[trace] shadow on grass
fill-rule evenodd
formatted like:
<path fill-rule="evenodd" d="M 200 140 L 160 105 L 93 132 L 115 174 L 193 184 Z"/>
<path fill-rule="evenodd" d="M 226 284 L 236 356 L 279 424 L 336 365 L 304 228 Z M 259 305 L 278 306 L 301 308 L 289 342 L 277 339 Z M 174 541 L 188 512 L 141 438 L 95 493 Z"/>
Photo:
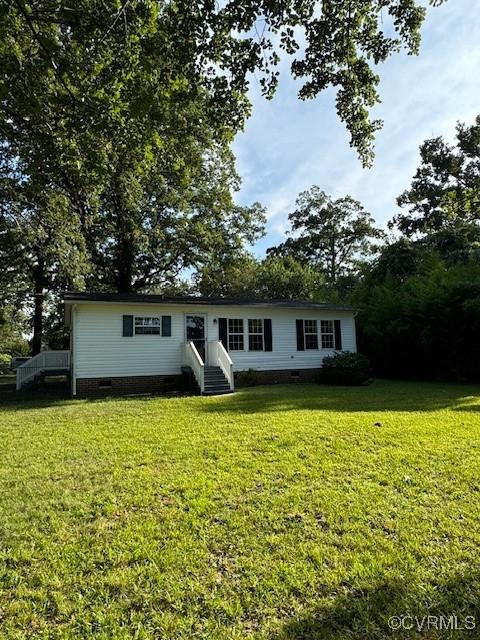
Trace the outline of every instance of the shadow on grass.
<path fill-rule="evenodd" d="M 207 398 L 197 398 L 197 411 L 214 415 L 231 414 L 256 414 L 297 411 L 368 412 L 394 411 L 399 412 L 427 412 L 446 409 L 462 412 L 480 412 L 480 386 L 447 383 L 376 380 L 370 386 L 356 387 L 341 387 L 316 384 L 296 384 L 261 386 L 237 389 L 232 395 Z M 65 404 L 71 402 L 69 386 L 66 382 L 50 381 L 33 390 L 16 392 L 14 381 L 2 383 L 0 377 L 0 410 L 38 409 Z M 172 397 L 194 397 L 180 392 L 174 394 L 156 395 L 108 396 L 83 400 L 90 403 L 121 402 L 161 400 L 166 401 Z"/>
<path fill-rule="evenodd" d="M 9 380 L 4 377 L 0 377 L 0 411 L 11 411 L 48 408 L 53 406 L 58 407 L 76 401 L 91 403 L 106 403 L 112 400 L 116 402 L 147 401 L 154 399 L 167 400 L 173 396 L 177 397 L 186 394 L 180 393 L 159 395 L 151 394 L 124 396 L 108 396 L 74 400 L 70 397 L 70 383 L 53 379 L 40 384 L 37 388 L 16 391 L 14 377 L 9 376 Z"/>
<path fill-rule="evenodd" d="M 293 619 L 287 622 L 280 632 L 272 636 L 272 640 L 328 640 L 361 639 L 376 640 L 392 638 L 478 638 L 478 631 L 473 630 L 471 625 L 480 626 L 480 577 L 477 573 L 467 577 L 463 576 L 454 577 L 444 584 L 435 585 L 429 591 L 430 597 L 425 595 L 424 589 L 411 584 L 393 581 L 380 581 L 374 586 L 367 586 L 336 597 L 332 604 L 318 609 L 302 618 Z M 403 616 L 403 622 L 398 619 Z"/>
<path fill-rule="evenodd" d="M 16 392 L 15 382 L 15 378 L 11 376 L 0 378 L 0 409 L 10 408 L 14 409 L 35 408 L 61 404 L 69 398 L 69 383 L 65 381 L 54 380 L 45 382 L 35 389 L 20 391 Z"/>
<path fill-rule="evenodd" d="M 480 397 L 480 386 L 447 383 L 378 380 L 366 387 L 340 387 L 315 384 L 299 384 L 267 386 L 240 389 L 235 394 L 226 397 L 220 402 L 201 405 L 200 409 L 205 412 L 214 414 L 231 413 L 247 414 L 252 413 L 299 411 L 366 412 L 381 412 L 385 411 L 406 412 L 427 412 L 445 409 L 460 411 L 480 411 L 480 405 L 472 403 Z"/>
<path fill-rule="evenodd" d="M 455 411 L 476 412 L 480 412 L 480 404 L 470 404 L 465 406 L 455 407 L 454 409 Z"/>

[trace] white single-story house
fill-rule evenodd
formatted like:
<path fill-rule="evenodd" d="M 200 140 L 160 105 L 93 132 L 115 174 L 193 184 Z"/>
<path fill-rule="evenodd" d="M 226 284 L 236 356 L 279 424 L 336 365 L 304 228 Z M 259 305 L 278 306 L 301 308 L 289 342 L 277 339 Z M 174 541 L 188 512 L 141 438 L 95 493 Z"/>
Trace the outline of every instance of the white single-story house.
<path fill-rule="evenodd" d="M 324 357 L 336 351 L 356 351 L 354 310 L 348 306 L 314 303 L 310 301 L 222 299 L 195 297 L 167 297 L 155 295 L 68 292 L 64 296 L 66 325 L 70 330 L 70 350 L 65 352 L 46 351 L 35 358 L 43 358 L 43 366 L 58 369 L 69 366 L 72 395 L 81 397 L 114 394 L 131 394 L 167 391 L 183 388 L 187 379 L 193 381 L 202 394 L 233 392 L 238 373 L 254 369 L 258 381 L 265 383 L 311 381 L 317 377 Z M 32 370 L 32 364 L 24 370 Z"/>

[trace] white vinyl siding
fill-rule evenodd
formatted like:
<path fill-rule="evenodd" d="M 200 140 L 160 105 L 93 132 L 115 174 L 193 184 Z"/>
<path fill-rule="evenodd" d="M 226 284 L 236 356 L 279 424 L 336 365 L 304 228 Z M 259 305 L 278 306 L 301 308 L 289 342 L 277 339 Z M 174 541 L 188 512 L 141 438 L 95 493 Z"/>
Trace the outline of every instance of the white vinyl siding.
<path fill-rule="evenodd" d="M 78 302 L 74 330 L 74 347 L 76 374 L 78 378 L 109 377 L 143 375 L 178 375 L 184 362 L 185 314 L 206 314 L 206 341 L 218 340 L 218 318 L 225 318 L 235 320 L 243 319 L 244 351 L 229 350 L 236 371 L 249 369 L 266 370 L 317 368 L 321 366 L 323 357 L 332 353 L 334 349 L 326 349 L 297 351 L 296 334 L 296 318 L 316 320 L 319 331 L 323 320 L 341 319 L 342 350 L 356 351 L 354 318 L 352 312 L 290 309 L 230 306 L 145 304 L 103 303 Z M 122 334 L 122 318 L 125 314 L 140 317 L 152 317 L 171 316 L 171 337 L 136 335 L 125 339 Z M 249 332 L 248 319 L 267 318 L 272 319 L 273 351 L 248 351 Z"/>

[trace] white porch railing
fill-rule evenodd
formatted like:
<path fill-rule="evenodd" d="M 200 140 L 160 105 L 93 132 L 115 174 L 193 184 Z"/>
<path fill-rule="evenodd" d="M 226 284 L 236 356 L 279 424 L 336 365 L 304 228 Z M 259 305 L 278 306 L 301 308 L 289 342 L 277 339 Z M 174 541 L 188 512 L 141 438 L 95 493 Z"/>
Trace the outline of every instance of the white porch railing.
<path fill-rule="evenodd" d="M 228 382 L 232 391 L 234 390 L 234 386 L 233 363 L 222 342 L 223 341 L 213 341 L 208 343 L 208 358 L 209 364 L 220 367 Z"/>
<path fill-rule="evenodd" d="M 16 389 L 20 390 L 25 384 L 34 379 L 37 374 L 54 370 L 68 370 L 70 367 L 70 351 L 43 351 L 28 360 L 17 368 L 16 373 Z"/>
<path fill-rule="evenodd" d="M 185 353 L 186 361 L 187 365 L 191 367 L 198 385 L 200 389 L 200 393 L 203 393 L 205 389 L 204 374 L 204 363 L 197 350 L 193 342 L 186 342 L 185 349 Z"/>

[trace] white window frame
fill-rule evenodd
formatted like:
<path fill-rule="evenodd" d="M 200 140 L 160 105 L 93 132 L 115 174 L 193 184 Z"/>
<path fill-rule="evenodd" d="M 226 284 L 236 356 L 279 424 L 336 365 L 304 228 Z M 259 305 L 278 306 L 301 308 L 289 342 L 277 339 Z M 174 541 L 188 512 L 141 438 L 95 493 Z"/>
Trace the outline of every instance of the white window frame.
<path fill-rule="evenodd" d="M 328 350 L 335 350 L 335 328 L 334 321 L 329 319 L 322 319 L 320 322 L 320 341 L 321 349 Z M 324 346 L 323 341 L 324 336 L 331 338 L 331 342 L 332 346 Z M 323 323 L 329 323 L 331 330 L 325 332 L 323 328 Z"/>
<path fill-rule="evenodd" d="M 303 329 L 304 347 L 305 351 L 319 351 L 319 336 L 318 327 L 319 329 L 318 320 L 315 318 L 303 319 Z M 307 335 L 315 335 L 317 339 L 317 347 L 307 347 Z M 311 322 L 315 323 L 315 331 L 306 331 L 306 322 Z"/>
<path fill-rule="evenodd" d="M 263 318 L 247 318 L 247 335 L 248 351 L 254 353 L 264 352 L 265 350 L 264 322 Z M 250 335 L 261 336 L 262 340 L 262 349 L 250 349 Z M 250 321 L 255 322 L 261 322 L 261 332 L 250 332 Z"/>
<path fill-rule="evenodd" d="M 134 336 L 150 337 L 155 336 L 162 337 L 162 316 L 147 315 L 143 316 L 138 315 L 134 315 Z M 142 319 L 148 318 L 149 319 L 155 318 L 159 321 L 158 328 L 159 329 L 158 333 L 137 333 L 136 329 L 137 327 L 136 322 L 137 318 Z M 153 326 L 158 326 L 156 325 L 150 325 Z"/>
<path fill-rule="evenodd" d="M 228 350 L 236 352 L 245 352 L 245 319 L 243 318 L 233 317 L 235 318 L 227 318 L 227 336 Z M 230 345 L 230 335 L 235 336 L 242 336 L 243 344 L 243 348 L 240 349 L 236 348 L 232 348 Z M 238 331 L 232 332 L 230 330 L 230 321 L 241 321 L 242 325 L 242 332 Z"/>

